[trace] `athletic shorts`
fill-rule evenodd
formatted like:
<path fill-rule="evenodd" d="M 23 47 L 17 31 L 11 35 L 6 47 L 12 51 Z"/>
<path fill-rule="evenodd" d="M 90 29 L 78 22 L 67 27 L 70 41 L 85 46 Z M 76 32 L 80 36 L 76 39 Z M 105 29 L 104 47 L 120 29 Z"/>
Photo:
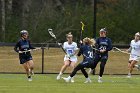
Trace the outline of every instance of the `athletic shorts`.
<path fill-rule="evenodd" d="M 73 56 L 69 58 L 66 56 L 64 57 L 64 61 L 67 61 L 68 60 L 72 62 L 77 62 L 78 61 L 76 56 Z"/>
<path fill-rule="evenodd" d="M 140 57 L 136 55 L 130 55 L 129 61 L 133 61 L 132 60 L 139 62 L 137 61 L 140 61 Z"/>
<path fill-rule="evenodd" d="M 32 56 L 30 55 L 26 56 L 21 56 L 19 57 L 20 63 L 21 64 L 23 64 L 27 62 L 28 61 L 32 60 Z"/>
<path fill-rule="evenodd" d="M 92 61 L 84 61 L 80 63 L 83 67 L 84 68 L 91 68 L 92 64 L 93 65 Z"/>

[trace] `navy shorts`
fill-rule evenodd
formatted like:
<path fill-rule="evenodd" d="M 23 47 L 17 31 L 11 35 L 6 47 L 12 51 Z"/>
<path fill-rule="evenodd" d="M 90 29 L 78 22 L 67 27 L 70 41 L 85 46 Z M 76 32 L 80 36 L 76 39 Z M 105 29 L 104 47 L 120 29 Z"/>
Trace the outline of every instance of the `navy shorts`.
<path fill-rule="evenodd" d="M 20 64 L 23 64 L 27 62 L 28 61 L 32 60 L 32 56 L 30 55 L 26 56 L 19 56 Z"/>
<path fill-rule="evenodd" d="M 84 61 L 80 63 L 83 67 L 84 68 L 90 68 L 91 64 L 92 64 L 92 60 L 84 60 Z"/>

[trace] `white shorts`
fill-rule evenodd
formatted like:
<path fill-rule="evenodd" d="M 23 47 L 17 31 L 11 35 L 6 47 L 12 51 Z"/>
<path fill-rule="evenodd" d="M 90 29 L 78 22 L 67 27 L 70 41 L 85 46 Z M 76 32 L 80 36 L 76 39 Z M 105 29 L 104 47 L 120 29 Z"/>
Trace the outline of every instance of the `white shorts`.
<path fill-rule="evenodd" d="M 69 59 L 65 54 L 64 61 L 70 60 L 69 61 L 73 62 L 77 62 L 78 61 L 76 56 L 69 57 L 71 58 Z"/>
<path fill-rule="evenodd" d="M 134 55 L 130 55 L 129 61 L 130 61 L 134 60 L 138 62 L 139 60 L 140 62 L 140 56 Z"/>

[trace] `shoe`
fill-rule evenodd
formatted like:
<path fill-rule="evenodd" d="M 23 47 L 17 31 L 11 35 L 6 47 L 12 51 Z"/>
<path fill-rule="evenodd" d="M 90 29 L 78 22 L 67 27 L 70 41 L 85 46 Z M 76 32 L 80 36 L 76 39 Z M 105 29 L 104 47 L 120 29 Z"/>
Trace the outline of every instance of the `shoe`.
<path fill-rule="evenodd" d="M 83 83 L 91 83 L 92 81 L 91 82 L 90 78 L 87 78 L 85 82 Z"/>
<path fill-rule="evenodd" d="M 98 79 L 98 83 L 101 83 L 104 82 L 100 79 Z"/>
<path fill-rule="evenodd" d="M 102 83 L 103 81 L 102 82 L 102 77 L 100 75 L 98 78 L 98 83 Z"/>
<path fill-rule="evenodd" d="M 62 75 L 58 75 L 56 79 L 59 80 L 60 80 L 61 76 Z"/>
<path fill-rule="evenodd" d="M 65 80 L 65 82 L 70 82 L 70 79 L 68 78 L 63 77 L 61 78 Z"/>
<path fill-rule="evenodd" d="M 75 82 L 73 77 L 72 79 L 71 77 L 71 83 L 74 83 Z"/>
<path fill-rule="evenodd" d="M 131 73 L 128 73 L 127 78 L 131 78 Z"/>
<path fill-rule="evenodd" d="M 32 77 L 30 75 L 28 78 L 28 81 L 32 81 Z"/>
<path fill-rule="evenodd" d="M 127 78 L 131 78 L 132 76 L 131 75 L 127 75 Z"/>

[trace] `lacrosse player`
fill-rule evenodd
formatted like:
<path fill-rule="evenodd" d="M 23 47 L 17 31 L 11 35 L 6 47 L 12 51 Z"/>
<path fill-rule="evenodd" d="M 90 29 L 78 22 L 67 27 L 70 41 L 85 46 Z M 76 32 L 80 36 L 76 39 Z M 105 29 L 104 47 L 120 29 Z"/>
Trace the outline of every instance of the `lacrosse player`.
<path fill-rule="evenodd" d="M 28 39 L 28 31 L 24 30 L 23 30 L 19 33 L 21 34 L 21 38 L 16 44 L 14 48 L 14 49 L 18 54 L 19 52 L 19 55 L 20 65 L 21 63 L 26 71 L 27 77 L 28 77 L 28 81 L 32 81 L 32 77 L 31 76 L 33 73 L 34 65 L 30 51 L 30 49 L 37 49 L 33 47 L 32 47 L 29 40 Z"/>
<path fill-rule="evenodd" d="M 68 34 L 66 34 L 67 41 L 65 43 L 64 41 L 63 47 L 67 54 L 66 56 L 65 54 L 64 60 L 64 64 L 61 68 L 60 73 L 58 75 L 56 79 L 59 80 L 60 79 L 62 74 L 63 74 L 67 67 L 69 67 L 69 66 L 73 68 L 73 70 L 77 61 L 76 50 L 78 50 L 77 45 L 77 43 L 73 42 L 73 36 L 70 31 Z M 74 79 L 71 79 L 71 82 L 74 82 Z"/>
<path fill-rule="evenodd" d="M 86 73 L 85 68 L 90 68 L 91 67 L 93 63 L 92 64 L 93 60 L 93 48 L 92 47 L 95 43 L 96 42 L 92 39 L 88 38 L 84 38 L 83 41 L 83 45 L 81 45 L 80 50 L 78 54 L 79 57 L 82 53 L 83 57 L 83 61 L 76 66 L 73 71 L 70 75 L 69 77 L 65 78 L 63 76 L 63 79 L 67 82 L 68 82 L 73 78 L 71 77 L 75 76 L 75 75 L 79 69 L 80 70 L 81 70 L 86 79 L 87 80 L 83 83 L 91 83 L 91 81 L 89 77 L 88 76 L 87 71 Z"/>
<path fill-rule="evenodd" d="M 134 41 L 133 39 L 130 44 L 130 49 L 129 47 L 128 52 L 130 52 L 130 56 L 128 65 L 129 73 L 128 71 L 128 76 L 126 77 L 131 78 L 131 75 L 134 67 L 138 67 L 136 68 L 140 69 L 139 65 L 136 65 L 137 62 L 140 61 L 140 34 L 138 31 L 135 35 Z"/>
<path fill-rule="evenodd" d="M 106 37 L 107 31 L 105 28 L 101 29 L 99 33 L 100 35 L 100 37 L 96 39 L 96 48 L 99 50 L 95 52 L 95 56 L 93 64 L 92 69 L 95 69 L 97 65 L 99 62 L 100 61 L 101 62 L 100 65 L 100 69 L 98 81 L 100 83 L 102 83 L 102 74 L 103 76 L 105 66 L 108 59 L 108 51 L 112 50 L 112 43 L 110 38 Z"/>

